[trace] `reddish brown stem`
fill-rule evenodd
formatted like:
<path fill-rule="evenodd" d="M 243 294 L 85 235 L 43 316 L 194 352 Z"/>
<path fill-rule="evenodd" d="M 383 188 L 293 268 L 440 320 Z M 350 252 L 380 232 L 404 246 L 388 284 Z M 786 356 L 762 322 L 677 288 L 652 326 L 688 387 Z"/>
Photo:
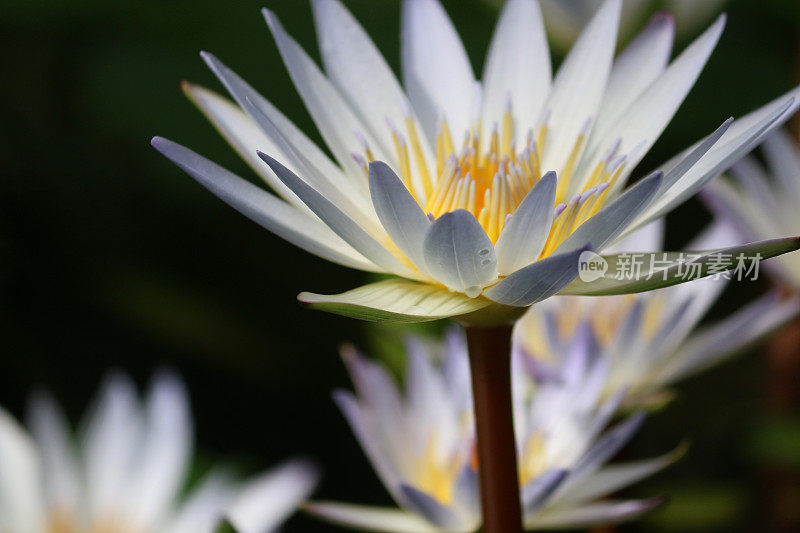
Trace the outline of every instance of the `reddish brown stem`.
<path fill-rule="evenodd" d="M 471 369 L 476 428 L 484 533 L 519 533 L 523 532 L 517 467 L 516 446 L 513 424 L 511 388 L 511 326 L 471 327 L 466 328 Z"/>

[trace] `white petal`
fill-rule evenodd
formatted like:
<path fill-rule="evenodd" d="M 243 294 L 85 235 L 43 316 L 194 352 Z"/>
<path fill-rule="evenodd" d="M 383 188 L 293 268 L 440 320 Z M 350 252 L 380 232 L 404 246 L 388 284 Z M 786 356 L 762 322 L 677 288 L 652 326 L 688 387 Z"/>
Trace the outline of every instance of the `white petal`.
<path fill-rule="evenodd" d="M 482 288 L 489 284 L 497 278 L 497 261 L 492 243 L 475 217 L 468 211 L 460 209 L 442 215 L 432 224 L 425 237 L 424 244 L 425 262 L 432 276 L 452 290 L 464 293 L 471 297 L 477 297 Z"/>
<path fill-rule="evenodd" d="M 605 90 L 614 54 L 620 10 L 620 0 L 607 0 L 581 35 L 559 69 L 552 86 L 551 96 L 545 108 L 549 115 L 548 123 L 550 127 L 544 150 L 542 166 L 544 170 L 562 170 L 582 129 L 588 120 L 596 119 L 597 112 Z"/>
<path fill-rule="evenodd" d="M 319 220 L 303 213 L 265 191 L 248 182 L 190 150 L 169 140 L 157 137 L 152 140 L 153 146 L 168 158 L 228 204 L 255 222 L 306 251 L 342 265 L 369 271 L 381 271 L 380 267 L 369 261 L 357 252 Z"/>
<path fill-rule="evenodd" d="M 251 120 L 261 129 L 261 134 L 253 138 L 245 147 L 249 150 L 247 158 L 255 158 L 260 173 L 268 175 L 268 182 L 279 191 L 284 192 L 304 209 L 307 209 L 274 175 L 255 154 L 256 150 L 274 154 L 289 168 L 296 172 L 307 174 L 313 172 L 325 178 L 319 179 L 345 194 L 364 211 L 369 213 L 369 205 L 361 171 L 354 176 L 348 176 L 343 173 L 340 167 L 333 163 L 318 146 L 307 137 L 287 118 L 240 77 L 210 53 L 204 52 L 200 55 L 243 110 L 249 113 Z M 261 125 L 260 116 L 265 116 L 275 128 L 265 128 Z M 255 116 L 249 107 L 254 108 L 258 111 L 259 116 Z M 302 162 L 298 157 L 294 154 L 302 154 Z"/>
<path fill-rule="evenodd" d="M 409 512 L 399 510 L 329 502 L 311 502 L 304 507 L 308 512 L 325 520 L 339 524 L 349 528 L 353 528 L 371 532 L 388 533 L 438 533 L 444 531 L 429 523 L 425 520 Z"/>
<path fill-rule="evenodd" d="M 79 502 L 82 488 L 80 484 L 77 459 L 68 424 L 61 410 L 49 394 L 37 391 L 31 398 L 27 419 L 31 433 L 38 445 L 42 463 L 42 470 L 48 505 L 64 509 L 74 508 Z"/>
<path fill-rule="evenodd" d="M 36 446 L 24 430 L 9 413 L 0 408 L 0 528 L 5 532 L 38 533 L 45 530 L 44 518 L 45 514 L 43 488 L 40 483 L 41 467 Z"/>
<path fill-rule="evenodd" d="M 485 296 L 493 301 L 506 305 L 524 307 L 545 299 L 559 291 L 573 280 L 578 274 L 578 259 L 581 253 L 589 249 L 589 246 L 562 254 L 552 255 L 544 259 L 533 263 L 511 274 L 496 285 L 485 291 Z"/>
<path fill-rule="evenodd" d="M 167 373 L 163 373 L 155 377 L 145 405 L 145 418 L 143 440 L 136 461 L 136 466 L 128 490 L 131 503 L 129 510 L 138 529 L 149 530 L 159 525 L 165 519 L 181 490 L 187 473 L 192 453 L 193 431 L 188 396 L 183 384 L 178 377 Z"/>
<path fill-rule="evenodd" d="M 436 121 L 442 112 L 457 143 L 468 130 L 473 113 L 475 77 L 464 47 L 450 19 L 438 0 L 404 0 L 402 9 L 401 54 L 403 81 L 412 104 L 420 119 L 424 130 L 430 141 L 436 137 Z"/>
<path fill-rule="evenodd" d="M 133 383 L 126 375 L 112 374 L 105 380 L 100 393 L 86 419 L 83 432 L 83 453 L 88 513 L 91 519 L 98 519 L 104 516 L 125 514 L 127 505 L 126 494 L 135 468 L 137 446 L 141 442 L 143 421 L 141 409 Z"/>
<path fill-rule="evenodd" d="M 598 129 L 593 132 L 594 142 L 588 153 L 598 158 L 618 139 L 621 139 L 620 153 L 628 154 L 635 150 L 637 154 L 625 161 L 628 174 L 649 150 L 661 134 L 694 84 L 719 39 L 725 23 L 725 18 L 723 14 L 712 26 L 680 55 L 634 102 L 615 123 L 609 124 L 605 130 Z"/>
<path fill-rule="evenodd" d="M 550 89 L 552 75 L 549 51 L 540 9 L 537 0 L 509 0 L 504 6 L 490 46 L 482 79 L 484 84 L 483 127 L 490 128 L 495 123 L 502 124 L 502 120 L 509 98 L 515 119 L 513 136 L 521 142 L 530 129 L 534 128 Z"/>
<path fill-rule="evenodd" d="M 548 510 L 526 521 L 525 525 L 527 529 L 543 528 L 580 529 L 592 526 L 610 525 L 634 519 L 663 504 L 665 500 L 661 498 L 655 498 L 648 500 L 612 501 Z"/>
<path fill-rule="evenodd" d="M 369 182 L 372 201 L 381 223 L 392 240 L 398 247 L 414 264 L 420 271 L 427 274 L 423 245 L 425 236 L 431 224 L 428 218 L 417 202 L 397 175 L 384 162 L 371 162 L 369 166 Z"/>
<path fill-rule="evenodd" d="M 613 244 L 607 247 L 604 251 L 609 254 L 625 252 L 657 252 L 663 250 L 664 244 L 665 218 L 660 218 L 630 233 L 624 238 L 618 240 Z"/>
<path fill-rule="evenodd" d="M 364 171 L 353 160 L 350 154 L 354 152 L 360 153 L 364 150 L 359 143 L 356 131 L 365 137 L 378 160 L 393 161 L 392 152 L 372 136 L 366 125 L 359 119 L 346 101 L 299 45 L 286 33 L 274 13 L 265 9 L 263 13 L 275 40 L 286 67 L 298 91 L 322 136 L 336 159 L 349 175 L 357 176 Z"/>
<path fill-rule="evenodd" d="M 322 195 L 285 167 L 266 154 L 259 152 L 260 157 L 267 163 L 281 180 L 296 194 L 300 197 L 323 222 L 346 242 L 365 257 L 386 270 L 401 276 L 413 278 L 419 277 L 401 262 L 382 245 L 374 239 L 360 226 Z"/>
<path fill-rule="evenodd" d="M 385 146 L 392 146 L 394 141 L 385 119 L 389 119 L 393 124 L 403 125 L 405 118 L 406 97 L 393 73 L 371 39 L 349 11 L 337 0 L 314 0 L 312 4 L 321 54 L 326 73 L 361 119 L 370 129 L 374 137 L 381 140 Z M 433 155 L 427 142 L 422 142 L 421 147 L 427 162 L 433 162 Z M 413 172 L 414 176 L 418 176 L 420 172 Z"/>
<path fill-rule="evenodd" d="M 796 198 L 800 197 L 800 154 L 789 134 L 783 131 L 778 131 L 767 137 L 763 144 L 763 151 L 769 167 L 784 190 Z"/>
<path fill-rule="evenodd" d="M 230 501 L 234 492 L 232 485 L 228 477 L 218 472 L 212 472 L 201 481 L 199 487 L 195 488 L 177 510 L 176 514 L 163 528 L 164 533 L 202 533 L 211 532 L 218 522 L 226 503 Z"/>
<path fill-rule="evenodd" d="M 667 13 L 656 13 L 648 25 L 616 58 L 610 74 L 606 91 L 595 127 L 602 131 L 609 125 L 614 123 L 636 99 L 663 71 L 669 59 L 673 43 L 675 26 L 673 18 Z"/>
<path fill-rule="evenodd" d="M 664 214 L 696 193 L 711 179 L 725 170 L 742 157 L 760 141 L 767 132 L 779 126 L 793 114 L 800 102 L 797 98 L 800 94 L 800 88 L 797 89 L 738 120 L 734 121 L 719 141 L 690 169 L 684 174 L 647 209 L 641 214 L 631 229 L 634 229 Z M 674 164 L 674 160 L 664 166 L 669 169 L 670 163 Z"/>
<path fill-rule="evenodd" d="M 227 508 L 226 514 L 240 533 L 260 533 L 273 530 L 298 508 L 310 495 L 319 479 L 316 469 L 305 461 L 294 461 L 285 464 L 276 469 L 266 473 L 247 483 Z"/>
<path fill-rule="evenodd" d="M 538 181 L 528 193 L 503 229 L 495 246 L 498 262 L 498 270 L 501 275 L 507 275 L 535 261 L 541 252 L 551 228 L 554 216 L 554 208 L 557 180 L 555 172 L 549 172 Z"/>

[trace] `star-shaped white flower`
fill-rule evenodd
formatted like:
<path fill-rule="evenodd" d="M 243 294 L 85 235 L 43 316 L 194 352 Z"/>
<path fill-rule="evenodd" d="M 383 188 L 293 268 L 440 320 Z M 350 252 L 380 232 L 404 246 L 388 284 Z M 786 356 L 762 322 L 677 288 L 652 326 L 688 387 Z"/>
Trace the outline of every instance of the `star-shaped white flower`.
<path fill-rule="evenodd" d="M 669 122 L 700 73 L 723 30 L 724 15 L 670 63 L 673 21 L 661 14 L 615 59 L 620 0 L 605 1 L 553 77 L 539 6 L 535 0 L 507 1 L 491 42 L 481 82 L 476 79 L 456 30 L 437 0 L 407 0 L 402 4 L 402 87 L 365 31 L 338 0 L 312 1 L 324 73 L 288 34 L 271 11 L 263 12 L 290 75 L 335 160 L 331 159 L 273 106 L 210 53 L 202 56 L 236 101 L 236 105 L 206 89 L 187 84 L 184 89 L 219 130 L 281 198 L 265 192 L 184 147 L 157 137 L 153 145 L 221 198 L 263 226 L 312 253 L 350 267 L 397 276 L 335 297 L 302 293 L 301 300 L 324 309 L 374 320 L 419 321 L 453 316 L 470 323 L 503 321 L 518 316 L 526 307 L 561 291 L 576 277 L 580 252 L 592 248 L 598 252 L 626 233 L 657 218 L 698 191 L 712 177 L 750 149 L 768 131 L 795 111 L 797 90 L 737 121 L 728 120 L 697 144 L 629 187 L 630 175 Z"/>

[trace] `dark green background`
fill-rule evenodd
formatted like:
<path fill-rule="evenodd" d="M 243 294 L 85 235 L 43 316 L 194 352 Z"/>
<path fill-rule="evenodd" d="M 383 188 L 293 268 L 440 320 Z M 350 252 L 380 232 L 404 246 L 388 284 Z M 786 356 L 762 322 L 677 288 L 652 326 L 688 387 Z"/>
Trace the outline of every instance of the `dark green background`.
<path fill-rule="evenodd" d="M 41 384 L 53 391 L 76 421 L 108 368 L 124 368 L 143 386 L 151 372 L 165 365 L 179 370 L 189 383 L 196 421 L 201 470 L 213 460 L 232 460 L 250 473 L 298 453 L 316 458 L 326 471 L 319 497 L 376 504 L 390 503 L 328 395 L 332 389 L 349 385 L 336 351 L 343 340 L 370 346 L 376 336 L 354 321 L 305 310 L 294 302 L 298 291 L 338 292 L 364 281 L 366 276 L 311 257 L 261 229 L 202 189 L 149 146 L 149 138 L 157 133 L 187 145 L 246 177 L 253 175 L 180 92 L 179 82 L 185 79 L 223 91 L 197 54 L 210 50 L 249 81 L 314 138 L 319 138 L 290 83 L 258 8 L 271 7 L 298 41 L 317 58 L 310 8 L 305 1 L 199 1 L 5 0 L 0 5 L 0 206 L 0 403 L 20 416 L 30 389 Z M 687 436 L 693 444 L 689 454 L 679 465 L 628 492 L 636 497 L 670 493 L 673 503 L 630 531 L 751 530 L 765 519 L 757 475 L 764 461 L 784 456 L 781 470 L 800 456 L 800 429 L 767 427 L 764 405 L 764 363 L 755 353 L 680 386 L 685 394 L 666 410 L 651 417 L 625 456 L 633 458 L 665 452 Z M 712 130 L 729 115 L 738 116 L 792 88 L 796 78 L 799 31 L 796 1 L 730 1 L 728 28 L 698 84 L 642 166 L 645 171 Z M 496 16 L 495 8 L 477 0 L 444 1 L 479 72 Z M 395 0 L 346 1 L 396 69 L 399 55 L 399 3 Z M 672 247 L 690 237 L 708 218 L 698 203 L 691 203 L 669 218 Z M 728 295 L 713 313 L 721 317 L 764 287 L 751 283 Z M 286 527 L 287 532 L 328 530 L 307 516 L 297 516 Z M 384 339 L 394 334 L 390 328 L 377 334 Z"/>

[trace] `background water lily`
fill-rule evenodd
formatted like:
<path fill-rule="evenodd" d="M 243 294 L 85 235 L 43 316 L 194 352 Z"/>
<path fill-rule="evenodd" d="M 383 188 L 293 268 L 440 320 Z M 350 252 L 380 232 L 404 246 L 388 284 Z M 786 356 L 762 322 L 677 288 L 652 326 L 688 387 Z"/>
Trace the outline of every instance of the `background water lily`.
<path fill-rule="evenodd" d="M 543 380 L 562 379 L 563 372 L 569 372 L 571 345 L 588 335 L 609 366 L 601 397 L 610 398 L 624 391 L 627 404 L 656 403 L 666 400 L 670 394 L 665 388 L 681 378 L 705 369 L 742 350 L 797 315 L 800 310 L 800 302 L 795 298 L 783 298 L 775 291 L 759 298 L 724 319 L 705 327 L 697 326 L 728 285 L 729 279 L 718 275 L 647 293 L 602 297 L 558 296 L 530 309 L 515 325 L 515 346 L 534 378 Z M 689 250 L 722 248 L 737 241 L 740 237 L 727 222 L 718 221 L 686 246 Z M 663 248 L 663 223 L 658 221 L 630 235 L 614 246 L 618 250 L 658 250 Z"/>
<path fill-rule="evenodd" d="M 145 400 L 141 402 L 129 377 L 113 373 L 106 380 L 92 409 L 86 417 L 76 447 L 68 424 L 54 400 L 45 393 L 34 394 L 30 406 L 27 431 L 5 410 L 0 409 L 0 527 L 6 533 L 76 533 L 88 531 L 123 533 L 212 533 L 220 520 L 228 518 L 240 533 L 266 533 L 272 531 L 296 509 L 315 487 L 317 475 L 314 468 L 303 461 L 293 461 L 246 481 L 236 481 L 221 468 L 211 472 L 185 495 L 184 491 L 192 456 L 193 430 L 187 395 L 183 383 L 173 374 L 156 375 Z"/>
<path fill-rule="evenodd" d="M 670 63 L 673 28 L 670 18 L 658 17 L 614 60 L 620 1 L 609 0 L 599 9 L 553 77 L 539 5 L 533 0 L 511 0 L 505 5 L 489 49 L 482 81 L 476 79 L 455 28 L 437 0 L 408 0 L 402 4 L 402 87 L 359 22 L 336 0 L 314 0 L 313 6 L 324 73 L 285 31 L 273 12 L 263 12 L 289 74 L 336 161 L 332 161 L 279 111 L 210 53 L 202 56 L 229 91 L 236 105 L 204 88 L 186 84 L 185 92 L 278 195 L 265 192 L 182 146 L 158 137 L 152 144 L 218 196 L 255 221 L 306 250 L 347 266 L 404 277 L 334 297 L 305 294 L 300 299 L 321 308 L 365 318 L 410 321 L 456 316 L 480 322 L 493 315 L 504 321 L 562 289 L 576 276 L 576 258 L 587 247 L 600 251 L 620 236 L 655 219 L 696 192 L 796 110 L 795 91 L 734 122 L 727 121 L 700 142 L 627 189 L 631 173 L 663 131 L 699 75 L 724 28 L 724 16 Z"/>
<path fill-rule="evenodd" d="M 355 387 L 355 393 L 336 391 L 335 399 L 382 482 L 402 511 L 328 502 L 311 502 L 306 509 L 323 518 L 363 530 L 396 532 L 475 531 L 481 526 L 467 347 L 461 332 L 451 331 L 443 343 L 429 343 L 414 337 L 408 339 L 405 387 L 401 390 L 383 367 L 349 348 L 343 354 Z M 515 420 L 519 456 L 520 492 L 527 529 L 549 529 L 555 527 L 577 527 L 622 521 L 640 515 L 663 501 L 659 498 L 624 501 L 602 499 L 612 493 L 665 467 L 680 454 L 680 450 L 655 459 L 604 466 L 633 435 L 643 420 L 642 413 L 632 415 L 604 432 L 623 395 L 600 400 L 608 366 L 591 342 L 572 345 L 573 370 L 560 382 L 553 381 L 530 390 L 525 385 L 524 367 L 515 367 Z"/>

